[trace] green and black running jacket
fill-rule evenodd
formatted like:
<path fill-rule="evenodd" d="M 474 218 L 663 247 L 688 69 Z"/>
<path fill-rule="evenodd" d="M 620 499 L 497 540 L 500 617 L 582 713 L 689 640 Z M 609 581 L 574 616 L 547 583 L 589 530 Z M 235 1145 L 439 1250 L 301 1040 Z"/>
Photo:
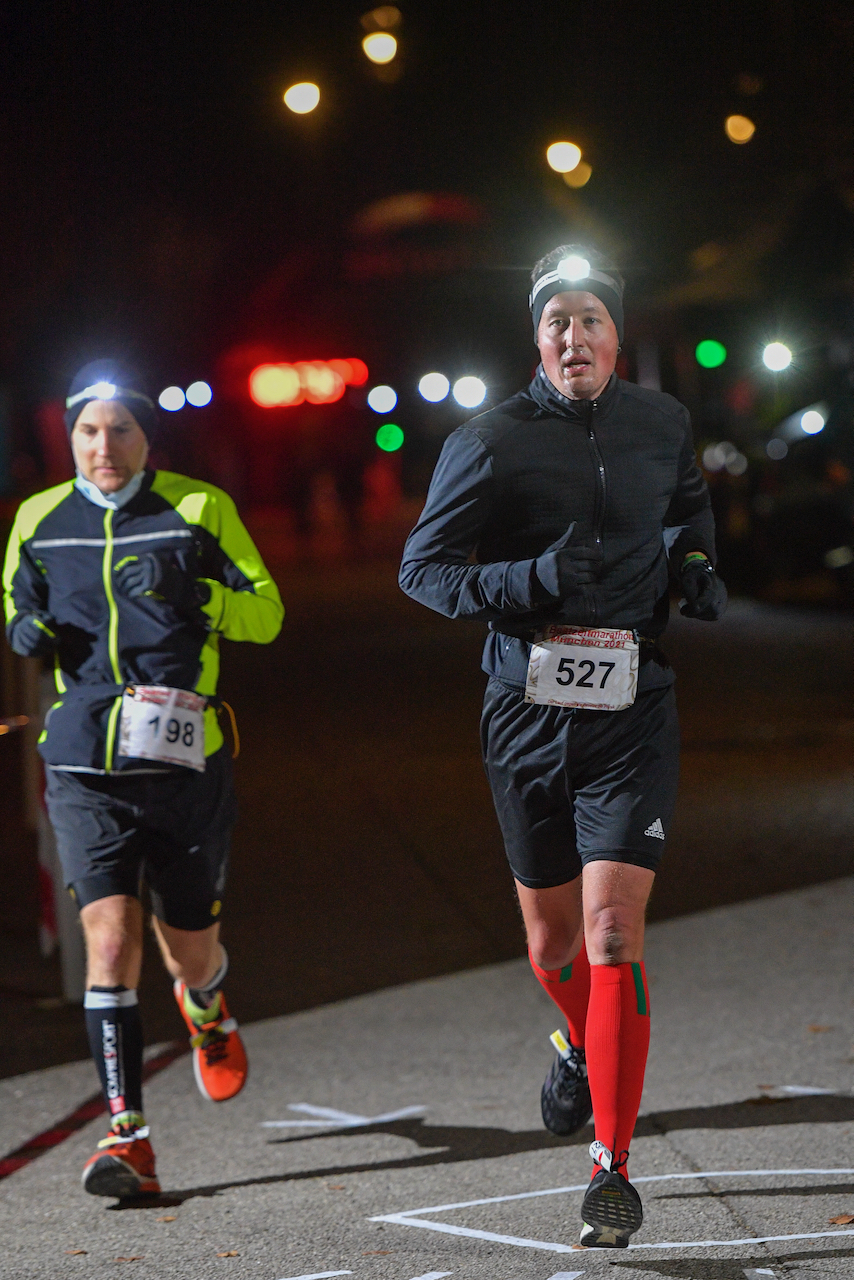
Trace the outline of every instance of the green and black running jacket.
<path fill-rule="evenodd" d="M 100 774 L 140 771 L 144 762 L 117 755 L 122 692 L 130 685 L 164 685 L 199 693 L 210 699 L 205 714 L 205 752 L 209 756 L 224 744 L 215 709 L 220 636 L 236 641 L 271 642 L 280 630 L 284 612 L 280 596 L 229 496 L 214 486 L 165 471 L 146 471 L 140 490 L 123 508 L 102 507 L 91 502 L 70 481 L 25 499 L 18 510 L 7 549 L 4 571 L 6 633 L 14 649 L 16 627 L 32 613 L 47 614 L 56 624 L 55 676 L 59 700 L 52 706 L 38 747 L 47 766 L 73 771 Z M 127 597 L 115 588 L 115 572 L 128 558 L 149 553 L 170 554 L 188 576 L 208 583 L 211 599 L 191 618 L 156 596 Z"/>

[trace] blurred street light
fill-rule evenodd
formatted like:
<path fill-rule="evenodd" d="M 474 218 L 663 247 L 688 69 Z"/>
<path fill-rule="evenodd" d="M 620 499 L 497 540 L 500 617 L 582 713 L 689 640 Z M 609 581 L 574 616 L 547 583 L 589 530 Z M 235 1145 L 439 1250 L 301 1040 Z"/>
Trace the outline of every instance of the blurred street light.
<path fill-rule="evenodd" d="M 446 376 L 438 372 L 433 372 L 424 375 L 419 381 L 418 386 L 419 392 L 424 399 L 432 403 L 438 403 L 447 397 L 450 389 L 450 383 Z"/>
<path fill-rule="evenodd" d="M 195 407 L 203 407 L 209 404 L 212 398 L 212 391 L 210 385 L 203 381 L 195 381 L 187 388 L 186 395 L 187 402 Z"/>
<path fill-rule="evenodd" d="M 754 134 L 756 129 L 754 122 L 747 117 L 739 114 L 735 114 L 727 117 L 724 125 L 727 136 L 732 142 L 738 145 L 742 145 L 750 141 Z"/>
<path fill-rule="evenodd" d="M 592 168 L 586 161 L 582 160 L 573 170 L 563 173 L 563 180 L 570 188 L 579 189 L 586 185 L 592 175 Z"/>
<path fill-rule="evenodd" d="M 576 169 L 581 160 L 582 154 L 581 150 L 576 144 L 566 141 L 559 141 L 552 144 L 547 148 L 546 157 L 549 166 L 558 173 L 565 174 Z"/>
<path fill-rule="evenodd" d="M 486 387 L 482 380 L 474 376 L 466 376 L 457 380 L 453 386 L 453 395 L 458 404 L 465 408 L 474 408 L 480 405 L 486 396 Z"/>
<path fill-rule="evenodd" d="M 177 386 L 171 386 L 164 389 L 159 396 L 158 402 L 161 408 L 170 412 L 176 412 L 183 408 L 185 403 L 185 396 L 183 390 Z"/>
<path fill-rule="evenodd" d="M 318 86 L 311 82 L 299 82 L 289 87 L 284 94 L 285 105 L 296 114 L 308 114 L 318 106 L 320 99 L 320 91 Z"/>
<path fill-rule="evenodd" d="M 706 339 L 698 343 L 695 352 L 696 360 L 701 367 L 709 369 L 720 367 L 726 361 L 727 351 L 724 345 L 715 339 Z"/>
<path fill-rule="evenodd" d="M 773 342 L 765 346 L 762 357 L 763 362 L 768 369 L 775 372 L 782 371 L 789 367 L 793 358 L 791 350 L 784 344 L 780 342 Z"/>
<path fill-rule="evenodd" d="M 404 442 L 404 431 L 395 423 L 384 423 L 377 430 L 375 440 L 379 448 L 385 452 L 394 452 L 401 448 Z"/>
<path fill-rule="evenodd" d="M 393 388 L 387 385 L 381 384 L 372 388 L 368 394 L 367 403 L 375 413 L 382 414 L 391 412 L 397 404 L 398 397 Z"/>
<path fill-rule="evenodd" d="M 372 63 L 383 65 L 390 63 L 396 56 L 398 45 L 396 38 L 387 31 L 376 31 L 370 33 L 363 38 L 362 47 L 365 54 Z"/>
<path fill-rule="evenodd" d="M 800 425 L 803 431 L 809 435 L 814 435 L 819 433 L 825 426 L 825 418 L 818 410 L 808 410 L 802 414 L 800 421 Z"/>

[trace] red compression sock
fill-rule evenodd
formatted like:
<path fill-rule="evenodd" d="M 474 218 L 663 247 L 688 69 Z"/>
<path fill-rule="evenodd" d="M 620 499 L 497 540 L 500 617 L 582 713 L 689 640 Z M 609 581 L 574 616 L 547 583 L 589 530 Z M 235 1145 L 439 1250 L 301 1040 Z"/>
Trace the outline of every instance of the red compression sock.
<path fill-rule="evenodd" d="M 591 965 L 591 983 L 587 1028 L 586 1058 L 593 1106 L 596 1139 L 610 1149 L 615 1164 L 627 1155 L 640 1104 L 650 1037 L 649 999 L 643 962 L 614 965 Z M 627 1177 L 626 1167 L 622 1166 L 620 1171 Z"/>
<path fill-rule="evenodd" d="M 583 939 L 581 949 L 570 965 L 558 970 L 544 970 L 535 963 L 529 953 L 529 959 L 534 973 L 542 986 L 567 1019 L 570 1041 L 577 1049 L 585 1046 L 585 1028 L 587 1020 L 591 985 L 591 969 Z"/>

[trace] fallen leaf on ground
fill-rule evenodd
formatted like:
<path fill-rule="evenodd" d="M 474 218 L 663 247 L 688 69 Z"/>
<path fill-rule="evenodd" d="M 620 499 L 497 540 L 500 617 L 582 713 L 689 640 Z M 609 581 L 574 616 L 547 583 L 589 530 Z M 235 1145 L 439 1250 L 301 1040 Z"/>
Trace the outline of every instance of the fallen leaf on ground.
<path fill-rule="evenodd" d="M 812 1033 L 822 1033 L 829 1032 L 833 1030 L 832 1026 L 817 1024 L 810 1024 L 807 1029 Z"/>
<path fill-rule="evenodd" d="M 361 1256 L 385 1256 L 389 1255 L 394 1251 L 384 1250 L 375 1250 L 371 1251 L 364 1251 Z"/>
<path fill-rule="evenodd" d="M 172 1222 L 177 1220 L 176 1215 L 168 1215 L 166 1216 L 161 1216 L 156 1219 L 157 1222 Z"/>
<path fill-rule="evenodd" d="M 231 1257 L 235 1257 L 239 1256 L 238 1251 L 228 1251 L 224 1252 L 219 1252 L 216 1256 L 220 1258 Z"/>
<path fill-rule="evenodd" d="M 854 1222 L 854 1214 L 841 1214 L 828 1219 L 829 1223 L 837 1225 L 848 1225 Z"/>
<path fill-rule="evenodd" d="M 133 1255 L 131 1256 L 120 1256 L 115 1259 L 116 1262 L 130 1262 L 144 1259 L 144 1255 Z"/>
<path fill-rule="evenodd" d="M 327 1184 L 327 1189 L 335 1191 L 340 1191 L 345 1189 L 344 1185 L 338 1184 Z"/>
<path fill-rule="evenodd" d="M 78 1249 L 68 1249 L 64 1252 L 69 1255 L 84 1255 L 88 1252 L 86 1250 Z"/>

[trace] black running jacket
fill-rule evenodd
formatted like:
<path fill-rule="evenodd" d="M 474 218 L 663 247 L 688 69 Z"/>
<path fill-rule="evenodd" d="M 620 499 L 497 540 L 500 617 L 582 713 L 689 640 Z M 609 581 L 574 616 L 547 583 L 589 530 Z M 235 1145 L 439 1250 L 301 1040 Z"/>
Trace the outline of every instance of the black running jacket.
<path fill-rule="evenodd" d="M 571 401 L 555 390 L 540 366 L 528 388 L 454 431 L 446 441 L 433 475 L 424 509 L 406 544 L 398 581 L 407 595 L 448 617 L 486 620 L 490 627 L 482 668 L 513 687 L 524 687 L 530 640 L 547 623 L 626 628 L 654 641 L 665 628 L 669 611 L 669 569 L 677 580 L 685 555 L 700 550 L 715 563 L 714 526 L 708 490 L 696 459 L 688 410 L 671 396 L 613 378 L 594 401 Z M 534 561 L 574 523 L 574 541 L 599 565 L 594 581 L 561 600 L 550 594 L 536 576 Z M 649 652 L 641 667 L 640 689 L 673 679 Z"/>

